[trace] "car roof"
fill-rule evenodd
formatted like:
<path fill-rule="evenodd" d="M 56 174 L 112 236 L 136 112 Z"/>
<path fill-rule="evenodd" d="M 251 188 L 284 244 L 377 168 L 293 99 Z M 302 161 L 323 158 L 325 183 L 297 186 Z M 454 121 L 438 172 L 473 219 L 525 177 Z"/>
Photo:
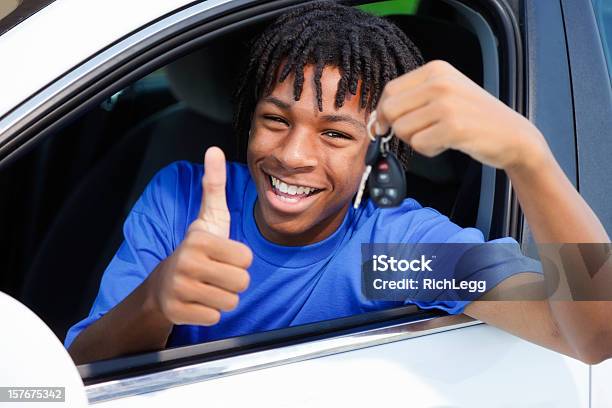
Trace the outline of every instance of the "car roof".
<path fill-rule="evenodd" d="M 0 53 L 2 60 L 0 67 L 0 87 L 2 94 L 0 101 L 0 118 L 51 82 L 121 38 L 173 11 L 193 2 L 189 0 L 136 0 L 132 1 L 116 0 L 56 0 L 0 36 Z"/>

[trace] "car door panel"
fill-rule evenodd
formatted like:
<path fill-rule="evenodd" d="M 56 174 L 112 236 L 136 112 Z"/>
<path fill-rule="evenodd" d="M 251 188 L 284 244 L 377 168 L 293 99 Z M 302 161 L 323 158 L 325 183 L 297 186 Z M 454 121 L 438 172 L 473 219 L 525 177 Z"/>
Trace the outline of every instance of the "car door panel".
<path fill-rule="evenodd" d="M 166 407 L 173 403 L 183 406 L 243 407 L 380 406 L 460 407 L 588 407 L 589 377 L 589 366 L 570 358 L 542 348 L 484 324 L 472 326 L 308 360 L 229 376 L 99 403 L 95 406 L 107 408 L 129 407 L 144 404 L 154 407 Z M 225 364 L 222 360 L 213 364 Z"/>
<path fill-rule="evenodd" d="M 590 408 L 607 408 L 612 406 L 612 392 L 610 392 L 610 387 L 612 376 L 612 360 L 608 360 L 597 365 L 591 367 L 591 404 Z"/>

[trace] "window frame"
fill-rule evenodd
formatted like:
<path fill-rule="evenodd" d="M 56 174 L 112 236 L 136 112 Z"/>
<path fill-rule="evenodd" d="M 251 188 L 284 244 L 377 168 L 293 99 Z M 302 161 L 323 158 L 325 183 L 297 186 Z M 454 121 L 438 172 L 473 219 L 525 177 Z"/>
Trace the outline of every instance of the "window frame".
<path fill-rule="evenodd" d="M 607 66 L 611 82 L 612 82 L 612 6 L 608 5 L 610 14 L 610 25 L 607 25 L 602 18 L 604 9 L 608 11 L 602 0 L 590 0 L 593 7 L 599 32 L 603 50 L 606 58 Z"/>
<path fill-rule="evenodd" d="M 405 307 L 282 329 L 156 352 L 81 365 L 77 367 L 84 381 L 86 392 L 90 403 L 104 402 L 114 399 L 163 390 L 172 387 L 194 383 L 336 354 L 468 327 L 483 324 L 465 315 L 446 315 L 436 310 L 418 311 L 414 305 Z M 331 330 L 325 333 L 326 326 Z M 247 349 L 246 353 L 242 352 L 243 347 Z"/>
<path fill-rule="evenodd" d="M 588 0 L 561 0 L 566 36 L 574 113 L 573 117 L 576 147 L 577 187 L 581 195 L 597 215 L 609 234 L 612 235 L 612 207 L 609 203 L 609 198 L 612 191 L 612 185 L 609 181 L 609 176 L 612 172 L 612 161 L 608 160 L 612 149 L 612 140 L 609 136 L 609 130 L 612 126 L 612 85 L 609 80 L 608 67 L 592 2 Z"/>
<path fill-rule="evenodd" d="M 555 158 L 572 184 L 577 187 L 577 165 L 573 98 L 571 86 L 571 72 L 568 60 L 568 54 L 561 2 L 524 2 L 521 12 L 522 33 L 524 37 L 525 67 L 525 91 L 524 96 L 525 116 L 533 122 L 543 134 Z M 521 244 L 526 255 L 535 258 L 539 257 L 535 240 L 526 219 L 521 214 Z"/>
<path fill-rule="evenodd" d="M 214 4 L 199 3 L 179 11 L 148 26 L 106 49 L 53 83 L 0 120 L 0 169 L 29 149 L 40 140 L 56 131 L 72 119 L 139 78 L 242 24 L 269 18 L 305 1 L 282 0 L 262 4 L 251 0 L 218 1 Z M 442 312 L 422 311 L 416 313 L 414 307 L 407 316 L 407 309 L 400 308 L 347 318 L 315 323 L 311 325 L 243 336 L 239 340 L 229 339 L 237 348 L 223 350 L 235 357 L 241 355 L 248 359 L 253 352 L 269 347 L 268 352 L 284 343 L 286 347 L 298 347 L 302 344 L 317 341 L 327 342 L 314 352 L 305 352 L 301 358 L 306 359 L 392 341 L 396 341 L 480 323 L 463 316 L 445 316 Z M 113 394 L 107 387 L 111 379 L 141 378 L 206 362 L 201 360 L 216 361 L 228 354 L 220 354 L 217 343 L 188 346 L 184 348 L 98 362 L 79 367 L 91 398 L 99 401 L 124 395 Z M 509 106 L 522 112 L 522 45 L 515 16 L 503 0 L 442 0 L 450 3 L 459 2 L 479 13 L 493 29 L 499 43 L 500 84 L 499 97 Z M 505 173 L 497 170 L 491 236 L 509 235 L 518 238 L 517 202 Z M 344 337 L 357 340 L 339 350 L 331 340 Z M 159 359 L 161 355 L 167 357 L 160 365 L 146 363 L 148 359 Z M 289 361 L 282 359 L 275 362 L 268 362 L 266 366 L 283 364 Z M 418 330 L 427 321 L 435 329 Z M 323 329 L 328 331 L 324 338 L 315 336 Z M 282 336 L 298 336 L 287 346 L 288 338 Z M 141 384 L 130 392 L 142 392 Z M 365 2 L 349 1 L 350 5 Z"/>
<path fill-rule="evenodd" d="M 0 36 L 7 32 L 28 18 L 55 1 L 56 0 L 22 0 L 20 4 L 12 11 L 3 18 L 0 18 Z"/>

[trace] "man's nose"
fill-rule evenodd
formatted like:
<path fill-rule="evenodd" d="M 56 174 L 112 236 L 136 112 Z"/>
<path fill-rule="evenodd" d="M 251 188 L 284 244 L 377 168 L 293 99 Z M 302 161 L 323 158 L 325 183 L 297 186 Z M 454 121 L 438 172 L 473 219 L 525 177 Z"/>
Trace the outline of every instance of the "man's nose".
<path fill-rule="evenodd" d="M 293 128 L 286 137 L 283 144 L 277 152 L 277 158 L 282 165 L 288 169 L 297 170 L 306 170 L 316 167 L 318 163 L 318 159 L 316 146 L 318 141 L 315 134 L 307 129 L 301 128 Z"/>

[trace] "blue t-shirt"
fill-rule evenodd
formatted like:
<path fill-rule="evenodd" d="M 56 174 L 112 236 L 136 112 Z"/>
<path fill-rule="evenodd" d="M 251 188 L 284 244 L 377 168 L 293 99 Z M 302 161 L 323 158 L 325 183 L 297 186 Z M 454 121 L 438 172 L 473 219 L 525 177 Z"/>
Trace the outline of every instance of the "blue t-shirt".
<path fill-rule="evenodd" d="M 227 169 L 227 202 L 231 217 L 230 238 L 247 244 L 255 255 L 249 271 L 251 279 L 250 287 L 241 295 L 238 307 L 230 312 L 224 312 L 219 323 L 210 327 L 186 325 L 174 326 L 168 346 L 178 346 L 347 316 L 401 305 L 401 302 L 375 301 L 366 299 L 361 290 L 361 243 L 482 243 L 485 239 L 480 231 L 473 228 L 461 228 L 435 210 L 421 207 L 414 199 L 405 199 L 400 207 L 384 209 L 378 208 L 369 200 L 358 209 L 349 208 L 342 224 L 331 236 L 315 244 L 299 247 L 281 246 L 268 241 L 259 231 L 253 213 L 257 197 L 255 185 L 245 164 L 229 163 Z M 155 267 L 178 247 L 192 221 L 196 219 L 201 204 L 203 166 L 185 162 L 177 162 L 160 171 L 149 184 L 124 223 L 124 241 L 104 273 L 98 294 L 88 317 L 74 325 L 67 333 L 64 346 L 69 346 L 79 333 L 115 306 L 140 285 Z M 412 302 L 423 308 L 438 308 L 453 314 L 462 313 L 468 301 L 454 301 Z M 492 287 L 509 276 L 521 270 L 504 269 L 488 282 Z M 517 243 L 510 237 L 495 241 Z"/>

